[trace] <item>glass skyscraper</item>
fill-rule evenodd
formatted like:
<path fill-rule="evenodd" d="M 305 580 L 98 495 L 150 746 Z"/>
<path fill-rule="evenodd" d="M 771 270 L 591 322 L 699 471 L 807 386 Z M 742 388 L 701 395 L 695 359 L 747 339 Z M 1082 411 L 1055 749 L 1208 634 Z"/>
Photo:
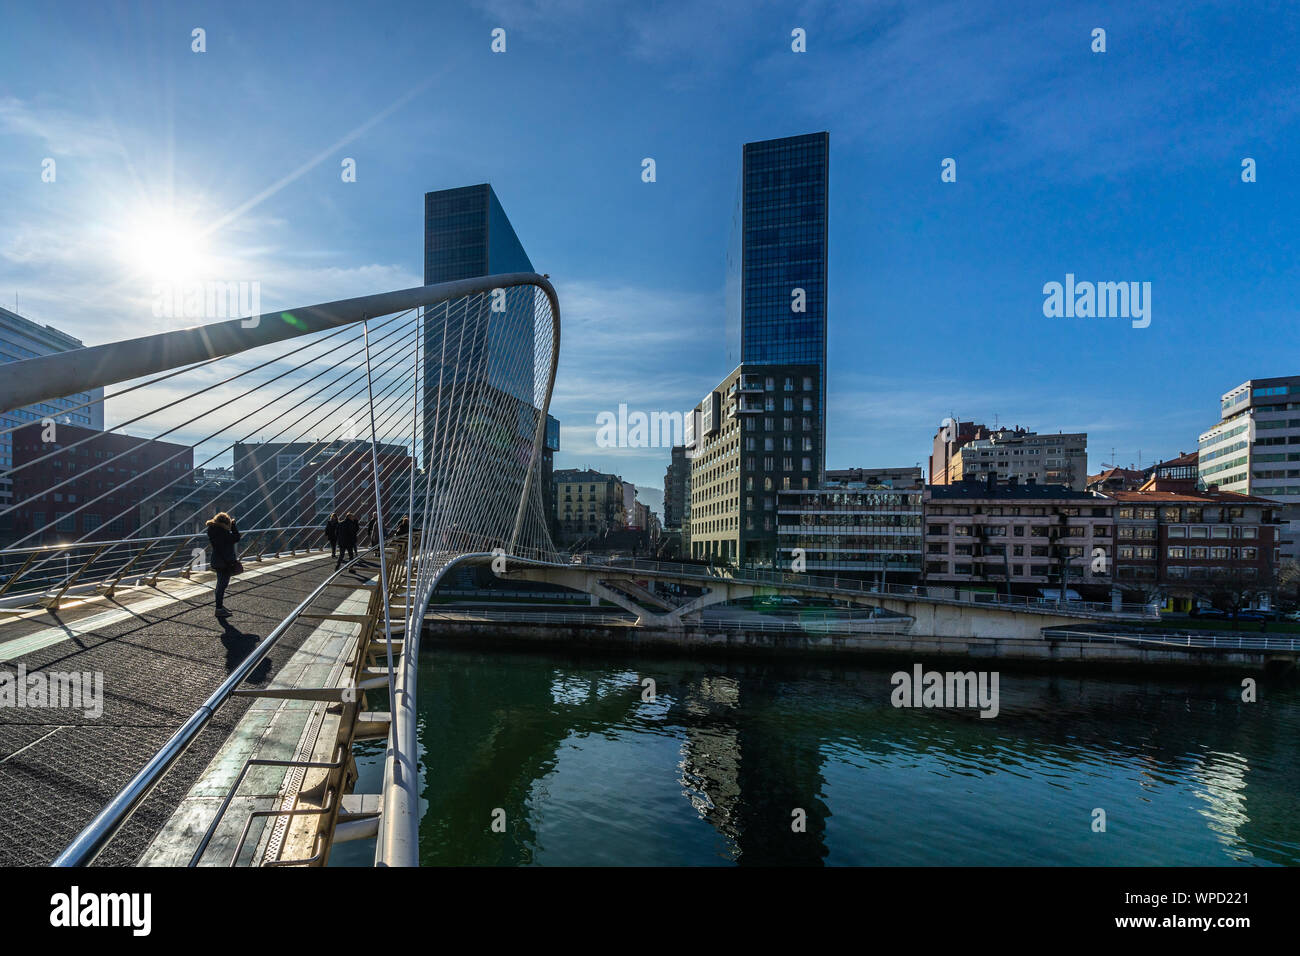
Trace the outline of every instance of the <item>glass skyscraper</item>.
<path fill-rule="evenodd" d="M 425 193 L 425 233 L 424 282 L 430 284 L 496 274 L 535 271 L 496 194 L 489 183 Z M 487 343 L 486 382 L 496 395 L 509 395 L 535 410 L 533 355 L 534 315 L 531 297 L 513 290 L 508 294 L 506 313 L 493 317 L 493 334 Z M 462 383 L 467 369 L 478 367 L 483 356 L 476 354 L 444 355 L 443 344 L 464 346 L 455 327 L 457 315 L 444 306 L 433 306 L 425 310 L 425 419 L 424 432 L 426 461 L 431 447 L 435 415 L 433 404 L 440 380 L 449 381 L 458 374 Z M 527 429 L 526 414 L 521 414 L 520 431 Z"/>
<path fill-rule="evenodd" d="M 822 132 L 746 144 L 728 254 L 727 301 L 728 366 L 787 365 L 814 365 L 818 370 L 817 420 L 820 428 L 818 474 L 824 473 L 825 383 L 827 327 L 828 204 L 829 135 Z"/>

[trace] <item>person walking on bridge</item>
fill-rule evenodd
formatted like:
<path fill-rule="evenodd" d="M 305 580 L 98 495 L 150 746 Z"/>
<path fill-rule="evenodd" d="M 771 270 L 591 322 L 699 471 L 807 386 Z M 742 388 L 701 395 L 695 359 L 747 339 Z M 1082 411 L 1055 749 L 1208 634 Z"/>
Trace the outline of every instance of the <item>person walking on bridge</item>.
<path fill-rule="evenodd" d="M 370 513 L 366 528 L 364 542 L 368 545 L 372 545 L 376 543 L 376 531 L 377 523 L 375 513 Z"/>
<path fill-rule="evenodd" d="M 339 535 L 339 527 L 340 523 L 335 512 L 331 512 L 324 527 L 326 537 L 330 544 L 331 548 L 331 556 L 335 557 L 337 553 L 337 547 Z"/>
<path fill-rule="evenodd" d="M 215 595 L 215 615 L 220 618 L 228 617 L 231 612 L 224 607 L 224 596 L 231 577 L 240 567 L 235 546 L 241 536 L 233 517 L 225 512 L 220 512 L 206 522 L 207 532 L 212 549 L 212 558 L 210 564 L 217 576 Z"/>
<path fill-rule="evenodd" d="M 340 568 L 345 560 L 355 559 L 357 542 L 359 531 L 359 523 L 354 513 L 348 512 L 339 525 L 338 535 L 339 549 L 336 566 L 336 570 Z"/>

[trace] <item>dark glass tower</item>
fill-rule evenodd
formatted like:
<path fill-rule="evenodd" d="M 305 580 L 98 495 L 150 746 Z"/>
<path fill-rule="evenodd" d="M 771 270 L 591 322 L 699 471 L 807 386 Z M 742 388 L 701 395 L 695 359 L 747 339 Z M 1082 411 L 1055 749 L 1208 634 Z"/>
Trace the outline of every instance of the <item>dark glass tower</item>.
<path fill-rule="evenodd" d="M 489 183 L 425 193 L 425 232 L 424 283 L 430 284 L 489 275 L 535 271 L 498 198 Z M 431 448 L 435 418 L 433 403 L 440 381 L 465 381 L 466 369 L 484 367 L 491 394 L 508 395 L 535 409 L 533 365 L 534 315 L 531 298 L 513 290 L 508 296 L 506 313 L 493 321 L 493 332 L 485 347 L 490 351 L 484 363 L 478 351 L 466 355 L 467 344 L 456 329 L 457 315 L 442 305 L 426 309 L 424 338 L 425 354 L 424 444 L 426 461 Z M 520 431 L 528 429 L 527 415 L 521 414 Z"/>
<path fill-rule="evenodd" d="M 728 365 L 812 365 L 817 367 L 818 476 L 824 474 L 827 314 L 829 133 L 816 133 L 745 144 L 740 185 L 728 254 L 727 309 Z M 802 290 L 802 302 L 797 302 L 795 290 Z"/>

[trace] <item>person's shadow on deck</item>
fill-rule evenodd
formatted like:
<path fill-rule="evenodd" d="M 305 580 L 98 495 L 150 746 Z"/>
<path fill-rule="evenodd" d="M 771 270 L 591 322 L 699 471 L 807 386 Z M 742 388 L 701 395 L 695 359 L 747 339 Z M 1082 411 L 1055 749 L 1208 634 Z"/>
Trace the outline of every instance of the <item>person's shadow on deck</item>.
<path fill-rule="evenodd" d="M 226 668 L 229 675 L 254 651 L 261 639 L 259 635 L 244 632 L 226 620 L 223 624 L 223 633 L 221 639 L 226 649 Z M 269 676 L 273 664 L 269 655 L 253 669 L 245 679 L 245 683 L 256 684 L 264 682 Z"/>

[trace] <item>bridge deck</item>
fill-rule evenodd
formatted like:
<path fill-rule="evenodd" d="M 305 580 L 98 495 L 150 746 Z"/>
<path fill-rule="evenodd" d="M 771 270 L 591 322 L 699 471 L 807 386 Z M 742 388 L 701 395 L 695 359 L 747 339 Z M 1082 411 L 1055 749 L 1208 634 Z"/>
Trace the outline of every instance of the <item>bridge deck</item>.
<path fill-rule="evenodd" d="M 249 759 L 327 761 L 339 719 L 337 705 L 317 701 L 255 697 L 234 729 L 167 822 L 155 836 L 139 861 L 141 866 L 186 866 Z M 291 806 L 298 791 L 310 789 L 309 773 L 284 767 L 259 767 L 248 770 L 205 851 L 200 866 L 231 866 L 250 813 Z M 324 620 L 277 673 L 271 685 L 276 688 L 343 687 L 348 667 L 357 654 L 362 625 L 354 622 Z M 291 818 L 279 817 L 271 827 L 263 817 L 253 824 L 237 862 L 241 865 L 268 859 L 300 859 L 310 854 L 310 849 L 279 855 Z M 367 589 L 345 594 L 335 610 L 341 614 L 365 615 L 370 593 Z M 298 817 L 295 823 L 315 822 Z"/>
<path fill-rule="evenodd" d="M 332 566 L 328 554 L 299 555 L 248 566 L 250 572 L 233 580 L 226 599 L 234 615 L 223 624 L 212 614 L 212 574 L 160 582 L 160 588 L 121 589 L 114 599 L 89 601 L 61 609 L 0 617 L 0 667 L 14 674 L 19 664 L 29 672 L 89 672 L 103 674 L 103 714 L 96 716 L 72 709 L 0 708 L 0 866 L 48 864 L 163 744 L 250 651 L 301 602 Z M 238 697 L 227 704 L 99 858 L 102 864 L 133 864 L 253 703 Z M 267 686 L 315 628 L 308 621 L 293 626 L 246 686 Z"/>

